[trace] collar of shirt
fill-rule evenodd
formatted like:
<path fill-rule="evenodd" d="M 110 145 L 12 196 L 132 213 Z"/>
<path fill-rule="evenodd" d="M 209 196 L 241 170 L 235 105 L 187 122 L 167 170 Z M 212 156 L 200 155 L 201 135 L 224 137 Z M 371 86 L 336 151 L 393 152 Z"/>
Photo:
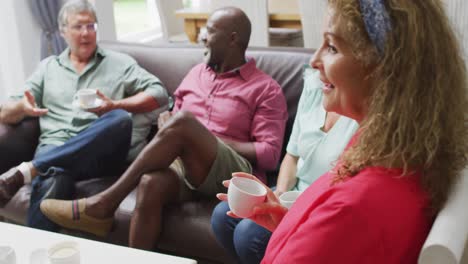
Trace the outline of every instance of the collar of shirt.
<path fill-rule="evenodd" d="M 256 63 L 254 58 L 250 57 L 246 57 L 246 63 L 234 69 L 224 73 L 218 74 L 212 69 L 207 65 L 206 64 L 205 70 L 210 72 L 210 73 L 215 75 L 220 78 L 229 78 L 238 75 L 247 82 L 249 79 L 255 71 L 256 67 Z"/>
<path fill-rule="evenodd" d="M 68 46 L 57 58 L 59 64 L 73 71 L 75 71 L 69 56 L 70 52 L 70 48 Z M 96 62 L 98 58 L 104 58 L 106 55 L 106 51 L 101 48 L 98 45 L 97 47 L 93 57 L 89 62 L 86 68 L 87 69 L 88 69 Z M 88 70 L 84 70 L 82 74 L 86 72 Z"/>

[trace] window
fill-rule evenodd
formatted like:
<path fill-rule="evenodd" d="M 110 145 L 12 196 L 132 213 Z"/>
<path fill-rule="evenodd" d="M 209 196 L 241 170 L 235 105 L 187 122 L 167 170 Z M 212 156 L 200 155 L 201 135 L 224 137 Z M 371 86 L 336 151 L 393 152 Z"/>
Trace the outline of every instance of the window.
<path fill-rule="evenodd" d="M 162 36 L 161 30 L 160 21 L 154 0 L 113 0 L 116 32 L 117 34 L 117 39 L 122 41 L 137 42 L 149 42 Z"/>
<path fill-rule="evenodd" d="M 200 1 L 202 0 L 183 0 L 184 7 L 189 8 L 193 7 L 197 8 L 195 7 L 200 7 Z"/>

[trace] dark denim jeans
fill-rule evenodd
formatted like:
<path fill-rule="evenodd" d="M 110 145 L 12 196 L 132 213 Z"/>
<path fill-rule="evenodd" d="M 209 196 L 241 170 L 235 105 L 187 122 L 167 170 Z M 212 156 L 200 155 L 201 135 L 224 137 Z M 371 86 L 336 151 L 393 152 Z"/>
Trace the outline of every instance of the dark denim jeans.
<path fill-rule="evenodd" d="M 227 202 L 220 202 L 215 208 L 212 214 L 211 221 L 211 225 L 217 240 L 227 251 L 232 256 L 240 263 L 260 263 L 264 255 L 269 240 L 271 236 L 271 232 L 248 219 L 239 219 L 228 216 L 225 214 L 230 210 Z"/>
<path fill-rule="evenodd" d="M 59 227 L 44 216 L 39 207 L 42 200 L 47 198 L 62 199 L 72 199 L 74 195 L 74 187 L 75 181 L 116 174 L 122 170 L 130 147 L 132 125 L 132 121 L 128 112 L 121 110 L 114 110 L 103 115 L 95 121 L 86 129 L 60 146 L 47 145 L 38 149 L 32 163 L 39 173 L 32 182 L 32 190 L 29 209 L 27 216 L 27 225 L 36 228 L 52 231 L 57 231 Z"/>

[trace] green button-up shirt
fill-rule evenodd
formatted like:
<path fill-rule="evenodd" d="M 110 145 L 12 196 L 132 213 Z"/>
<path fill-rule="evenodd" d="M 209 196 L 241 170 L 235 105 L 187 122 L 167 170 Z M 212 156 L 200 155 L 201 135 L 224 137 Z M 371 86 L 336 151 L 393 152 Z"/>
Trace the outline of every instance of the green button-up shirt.
<path fill-rule="evenodd" d="M 69 58 L 70 51 L 68 47 L 60 56 L 52 56 L 42 61 L 39 67 L 26 82 L 25 88 L 31 90 L 39 107 L 49 109 L 48 113 L 40 118 L 40 130 L 39 147 L 46 145 L 61 145 L 88 127 L 99 116 L 83 110 L 73 104 L 74 95 L 78 90 L 88 88 L 98 89 L 109 98 L 117 100 L 129 97 L 143 91 L 157 100 L 160 106 L 167 106 L 168 98 L 167 93 L 159 79 L 139 66 L 134 59 L 127 55 L 104 49 L 98 47 L 94 56 L 82 72 L 78 75 Z M 150 130 L 151 122 L 156 119 L 156 114 L 150 113 L 133 115 L 133 121 L 132 144 L 128 159 L 133 159 L 146 142 L 146 138 Z"/>

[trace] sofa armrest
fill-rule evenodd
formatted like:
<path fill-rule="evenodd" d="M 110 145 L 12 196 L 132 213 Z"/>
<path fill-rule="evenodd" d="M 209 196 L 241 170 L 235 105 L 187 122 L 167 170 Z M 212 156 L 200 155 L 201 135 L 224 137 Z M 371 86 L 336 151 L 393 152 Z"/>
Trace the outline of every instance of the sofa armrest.
<path fill-rule="evenodd" d="M 468 211 L 465 206 L 468 200 L 468 167 L 463 171 L 459 180 L 450 194 L 447 203 L 437 216 L 434 222 L 431 230 L 420 253 L 418 264 L 423 264 L 444 263 L 449 264 L 468 263 L 463 259 L 465 247 L 468 236 Z"/>
<path fill-rule="evenodd" d="M 0 124 L 0 173 L 2 173 L 14 166 L 15 166 L 24 161 L 30 161 L 32 158 L 38 142 L 39 130 L 39 123 L 37 118 L 29 118 L 16 125 L 12 125 Z"/>

